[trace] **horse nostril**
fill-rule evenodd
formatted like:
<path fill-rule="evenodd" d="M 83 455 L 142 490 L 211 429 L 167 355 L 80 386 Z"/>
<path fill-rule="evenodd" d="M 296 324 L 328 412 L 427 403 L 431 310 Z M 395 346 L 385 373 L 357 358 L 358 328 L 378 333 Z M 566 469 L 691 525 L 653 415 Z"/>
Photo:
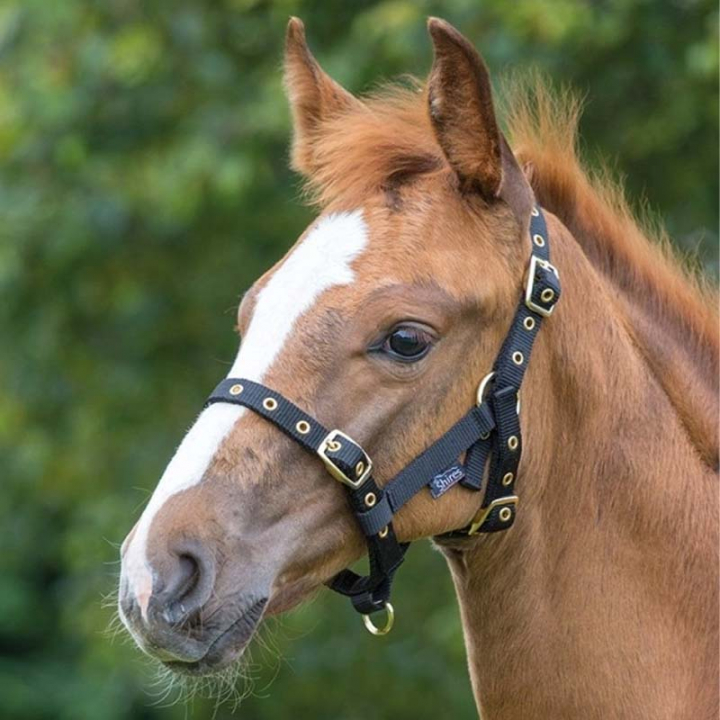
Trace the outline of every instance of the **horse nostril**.
<path fill-rule="evenodd" d="M 177 561 L 174 565 L 172 570 L 165 579 L 165 585 L 162 592 L 163 607 L 162 614 L 166 622 L 172 625 L 179 624 L 197 613 L 211 595 L 215 577 L 214 564 L 212 557 L 206 549 L 196 546 L 191 549 L 187 547 L 179 548 L 176 553 Z"/>
<path fill-rule="evenodd" d="M 180 605 L 181 610 L 184 610 L 183 605 L 183 599 L 191 595 L 200 578 L 200 567 L 197 559 L 190 555 L 184 555 L 179 557 L 178 567 L 178 571 L 175 576 L 173 584 L 173 589 L 170 594 L 171 602 Z"/>

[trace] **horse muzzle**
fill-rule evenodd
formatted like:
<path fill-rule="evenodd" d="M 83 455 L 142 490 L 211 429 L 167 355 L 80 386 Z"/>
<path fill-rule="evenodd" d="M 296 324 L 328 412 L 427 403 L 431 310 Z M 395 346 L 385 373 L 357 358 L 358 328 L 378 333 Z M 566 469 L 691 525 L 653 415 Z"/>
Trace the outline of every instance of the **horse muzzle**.
<path fill-rule="evenodd" d="M 206 674 L 222 668 L 239 657 L 251 638 L 261 619 L 268 598 L 260 594 L 240 593 L 229 602 L 220 603 L 216 595 L 216 583 L 217 579 L 215 555 L 207 546 L 199 542 L 184 542 L 181 547 L 175 548 L 153 567 L 152 590 L 148 597 L 136 592 L 124 572 L 121 582 L 119 608 L 121 618 L 137 643 L 147 654 L 159 660 L 175 671 L 191 674 Z"/>
<path fill-rule="evenodd" d="M 151 598 L 146 613 L 142 613 L 136 602 L 128 595 L 124 595 L 120 602 L 121 616 L 136 642 L 145 652 L 174 671 L 189 675 L 206 675 L 219 671 L 239 658 L 250 641 L 262 618 L 268 598 L 253 599 L 245 598 L 233 602 L 231 607 L 223 607 L 189 616 L 184 613 L 179 620 L 155 598 Z"/>

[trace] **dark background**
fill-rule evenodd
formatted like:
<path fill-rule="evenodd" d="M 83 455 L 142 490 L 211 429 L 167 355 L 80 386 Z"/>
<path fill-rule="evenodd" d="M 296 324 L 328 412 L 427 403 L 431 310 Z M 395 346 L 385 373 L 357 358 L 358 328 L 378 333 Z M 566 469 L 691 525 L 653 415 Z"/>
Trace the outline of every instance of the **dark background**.
<path fill-rule="evenodd" d="M 286 20 L 293 13 L 305 19 L 311 44 L 328 71 L 356 93 L 401 73 L 426 74 L 432 57 L 424 20 L 431 13 L 451 21 L 480 47 L 495 75 L 535 65 L 588 95 L 582 129 L 587 157 L 605 156 L 624 175 L 634 205 L 647 198 L 681 248 L 698 254 L 700 263 L 716 278 L 718 197 L 718 11 L 711 0 L 553 0 L 351 1 L 251 0 L 1 0 L 0 5 L 0 521 L 0 717 L 15 720 L 211 718 L 214 701 L 152 707 L 154 669 L 133 646 L 105 634 L 114 611 L 101 603 L 116 583 L 118 544 L 135 521 L 177 443 L 235 354 L 234 309 L 241 291 L 284 253 L 313 216 L 298 200 L 298 181 L 287 169 L 289 117 L 281 87 L 280 61 Z M 382 641 L 368 636 L 347 603 L 328 593 L 285 619 L 271 635 L 283 659 L 255 649 L 257 690 L 238 713 L 244 718 L 470 718 L 475 716 L 452 588 L 441 558 L 427 543 L 414 547 L 396 590 L 397 628 Z M 218 719 L 232 714 L 232 702 L 218 709 Z"/>

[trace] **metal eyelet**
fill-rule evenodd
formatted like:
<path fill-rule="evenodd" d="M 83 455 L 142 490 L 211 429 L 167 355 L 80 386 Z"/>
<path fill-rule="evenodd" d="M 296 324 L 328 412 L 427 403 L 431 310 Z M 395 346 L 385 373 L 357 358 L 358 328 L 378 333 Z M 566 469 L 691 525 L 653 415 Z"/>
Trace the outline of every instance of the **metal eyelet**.
<path fill-rule="evenodd" d="M 304 435 L 309 433 L 311 428 L 309 423 L 303 420 L 297 422 L 295 427 L 298 433 Z"/>
<path fill-rule="evenodd" d="M 536 324 L 536 323 L 535 319 L 529 316 L 524 319 L 523 324 L 524 328 L 529 331 L 533 330 Z"/>
<path fill-rule="evenodd" d="M 540 298 L 543 302 L 547 303 L 553 300 L 555 296 L 555 292 L 551 288 L 547 288 L 541 292 Z"/>
<path fill-rule="evenodd" d="M 263 400 L 263 406 L 266 410 L 270 411 L 274 411 L 278 407 L 278 403 L 274 398 L 268 397 Z"/>
<path fill-rule="evenodd" d="M 508 438 L 507 443 L 508 447 L 511 451 L 515 451 L 518 447 L 519 446 L 519 442 L 518 437 L 513 435 Z"/>
<path fill-rule="evenodd" d="M 376 504 L 377 500 L 376 496 L 374 493 L 370 492 L 368 493 L 367 493 L 364 499 L 365 505 L 368 507 L 372 507 Z"/>
<path fill-rule="evenodd" d="M 531 211 L 531 214 L 536 217 L 540 215 L 539 209 L 535 206 L 534 206 Z"/>
<path fill-rule="evenodd" d="M 234 385 L 230 387 L 229 392 L 230 395 L 235 396 L 239 395 L 243 392 L 244 388 L 243 385 L 239 384 L 234 384 Z"/>
<path fill-rule="evenodd" d="M 385 526 L 383 529 L 378 532 L 378 536 L 382 539 L 383 539 L 387 537 L 389 532 L 389 526 Z"/>
<path fill-rule="evenodd" d="M 505 522 L 509 521 L 512 515 L 512 510 L 508 507 L 504 507 L 500 509 L 498 516 L 501 522 Z"/>
<path fill-rule="evenodd" d="M 342 444 L 338 441 L 331 440 L 327 442 L 327 449 L 331 452 L 337 452 L 342 448 Z"/>
<path fill-rule="evenodd" d="M 512 483 L 514 479 L 514 475 L 512 472 L 508 472 L 503 476 L 502 480 L 502 484 L 503 486 L 507 486 L 511 484 Z"/>
<path fill-rule="evenodd" d="M 358 477 L 362 475 L 365 470 L 365 464 L 363 461 L 359 461 L 356 465 L 355 468 L 355 472 Z"/>
<path fill-rule="evenodd" d="M 537 234 L 533 234 L 533 241 L 536 246 L 540 247 L 544 247 L 545 245 L 545 240 L 542 235 Z"/>
<path fill-rule="evenodd" d="M 523 364 L 524 360 L 524 356 L 521 352 L 517 351 L 513 353 L 512 358 L 513 362 L 518 366 Z"/>

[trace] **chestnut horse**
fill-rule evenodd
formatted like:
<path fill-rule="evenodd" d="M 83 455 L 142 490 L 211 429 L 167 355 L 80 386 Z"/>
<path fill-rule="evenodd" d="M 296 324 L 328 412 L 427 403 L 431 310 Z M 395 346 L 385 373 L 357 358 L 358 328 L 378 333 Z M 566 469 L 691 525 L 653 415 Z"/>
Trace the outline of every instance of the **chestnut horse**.
<path fill-rule="evenodd" d="M 718 330 L 712 293 L 685 273 L 664 246 L 648 241 L 615 186 L 584 171 L 575 153 L 576 103 L 541 89 L 511 98 L 504 121 L 514 154 L 499 129 L 486 65 L 468 41 L 441 19 L 428 21 L 435 59 L 425 91 L 392 88 L 360 100 L 329 79 L 309 52 L 300 20 L 289 21 L 284 72 L 294 123 L 293 167 L 303 174 L 322 212 L 289 253 L 247 291 L 238 312 L 241 347 L 229 376 L 265 383 L 330 427 L 340 427 L 371 453 L 379 486 L 392 477 L 467 412 L 503 341 L 521 293 L 531 245 L 527 229 L 534 200 L 545 209 L 554 262 L 563 278 L 563 299 L 539 335 L 522 390 L 521 418 L 526 440 L 516 485 L 521 501 L 513 528 L 499 534 L 440 538 L 470 523 L 482 497 L 458 484 L 435 500 L 428 491 L 415 495 L 394 519 L 400 541 L 434 537 L 449 563 L 460 606 L 474 691 L 482 718 L 667 718 L 715 718 L 718 712 Z M 204 409 L 173 457 L 141 518 L 123 545 L 119 613 L 140 647 L 179 673 L 209 674 L 238 660 L 262 618 L 289 610 L 365 553 L 364 541 L 342 490 L 319 462 L 257 414 L 234 405 L 216 404 Z"/>

